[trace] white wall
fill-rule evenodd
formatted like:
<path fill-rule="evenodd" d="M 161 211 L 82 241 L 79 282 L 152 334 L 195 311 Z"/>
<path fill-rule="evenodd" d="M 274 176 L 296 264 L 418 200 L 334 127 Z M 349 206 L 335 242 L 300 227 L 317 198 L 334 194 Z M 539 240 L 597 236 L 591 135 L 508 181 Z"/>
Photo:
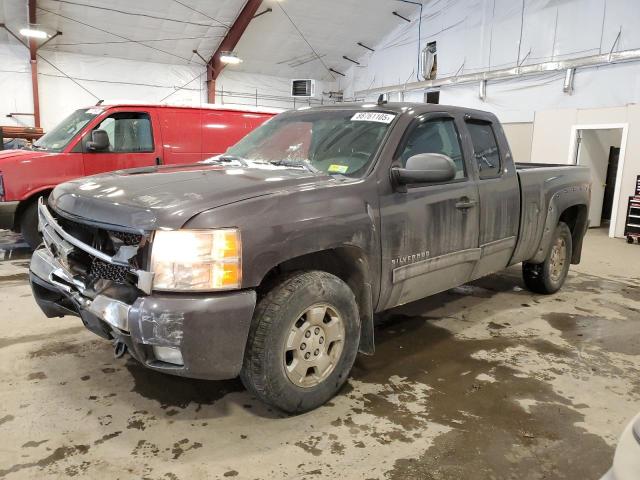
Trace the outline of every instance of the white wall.
<path fill-rule="evenodd" d="M 13 112 L 33 112 L 30 68 L 28 51 L 16 42 L 12 44 L 0 44 L 0 93 L 0 125 L 33 125 L 33 117 L 25 117 L 7 118 L 6 115 Z"/>
<path fill-rule="evenodd" d="M 107 102 L 130 101 L 145 103 L 165 102 L 193 105 L 198 105 L 207 101 L 205 69 L 199 65 L 180 65 L 135 61 L 109 57 L 99 57 L 60 52 L 41 50 L 42 59 L 38 61 L 41 123 L 45 130 L 52 128 L 73 110 L 95 104 L 99 98 Z M 10 43 L 0 43 L 0 124 L 33 126 L 34 117 L 5 118 L 9 112 L 33 112 L 29 57 L 26 48 L 11 39 Z M 293 109 L 293 102 L 289 95 L 290 79 L 235 71 L 228 66 L 217 80 L 216 89 L 234 93 L 217 96 L 216 103 L 248 105 L 255 106 L 255 94 L 257 88 L 259 106 Z M 335 89 L 337 85 L 319 81 L 316 86 L 319 93 Z M 320 103 L 320 98 L 315 98 L 314 104 Z"/>
<path fill-rule="evenodd" d="M 216 81 L 216 89 L 217 93 L 216 104 L 221 102 L 255 106 L 257 92 L 259 106 L 289 109 L 294 107 L 294 102 L 290 94 L 290 78 L 281 77 L 245 72 L 234 71 L 232 67 L 227 67 Z M 322 91 L 327 93 L 337 89 L 335 82 L 316 81 L 316 97 L 312 99 L 296 99 L 295 104 L 296 108 L 306 105 L 316 105 L 332 101 L 327 99 L 327 94 L 323 98 Z"/>
<path fill-rule="evenodd" d="M 527 122 L 525 123 L 503 123 L 502 125 L 510 147 L 513 157 L 516 162 L 530 162 L 531 158 L 531 151 L 533 135 L 533 122 Z"/>
<path fill-rule="evenodd" d="M 617 107 L 597 109 L 571 109 L 536 112 L 532 146 L 532 162 L 541 163 L 573 163 L 575 159 L 572 149 L 572 129 L 576 126 L 615 124 L 626 125 L 627 131 L 626 144 L 623 139 L 620 162 L 624 166 L 619 180 L 620 184 L 618 203 L 613 205 L 612 219 L 615 223 L 614 229 L 616 238 L 623 236 L 628 196 L 632 195 L 635 189 L 636 176 L 640 174 L 640 105 L 630 105 L 626 107 Z"/>
<path fill-rule="evenodd" d="M 636 27 L 640 19 L 640 2 L 636 0 L 524 0 L 524 12 L 520 0 L 436 0 L 425 4 L 422 22 L 420 48 L 430 41 L 437 41 L 438 57 L 438 77 L 514 66 L 518 63 L 529 64 L 610 52 L 619 31 L 621 36 L 614 50 L 640 48 L 640 30 Z M 440 103 L 466 106 L 492 111 L 504 122 L 532 122 L 535 111 L 556 108 L 594 108 L 640 102 L 640 62 L 620 65 L 577 70 L 573 96 L 562 91 L 564 72 L 557 72 L 521 79 L 488 82 L 486 101 L 478 99 L 478 84 L 441 87 Z M 418 41 L 418 8 L 410 24 L 399 21 L 399 27 L 379 43 L 372 54 L 366 53 L 359 60 L 362 65 L 350 68 L 346 79 L 339 81 L 347 97 L 353 97 L 355 91 L 402 83 L 416 80 Z M 407 92 L 405 100 L 422 101 L 423 91 Z"/>

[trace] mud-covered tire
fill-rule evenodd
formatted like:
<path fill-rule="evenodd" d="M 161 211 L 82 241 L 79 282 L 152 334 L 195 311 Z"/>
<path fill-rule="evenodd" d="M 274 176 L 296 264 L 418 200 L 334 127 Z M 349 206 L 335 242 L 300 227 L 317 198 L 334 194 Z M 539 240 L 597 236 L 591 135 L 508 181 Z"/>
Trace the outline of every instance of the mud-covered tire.
<path fill-rule="evenodd" d="M 527 288 L 533 292 L 543 294 L 552 294 L 556 292 L 561 288 L 565 281 L 569 270 L 572 254 L 572 238 L 570 228 L 563 222 L 559 222 L 554 232 L 548 254 L 543 263 L 537 264 L 523 262 L 522 268 L 524 281 Z"/>
<path fill-rule="evenodd" d="M 322 271 L 301 271 L 284 277 L 262 298 L 256 307 L 245 352 L 241 379 L 246 388 L 264 402 L 288 413 L 301 413 L 319 407 L 333 397 L 346 381 L 357 355 L 360 333 L 360 319 L 354 294 L 347 284 L 337 277 Z M 309 368 L 309 382 L 318 384 L 304 386 L 294 383 L 291 370 L 294 361 L 299 362 L 300 370 L 305 371 L 305 354 L 310 353 L 312 362 L 314 351 L 320 351 L 320 355 L 334 355 L 331 366 L 321 371 Z M 329 337 L 339 317 L 342 327 L 342 345 L 336 340 L 327 341 L 323 346 L 320 340 L 323 334 Z M 306 343 L 300 344 L 300 351 L 290 348 L 296 337 L 295 329 L 300 329 L 300 341 L 317 342 L 305 352 L 302 347 L 307 348 Z M 311 310 L 315 311 L 327 308 L 317 329 L 312 323 Z M 303 376 L 298 381 L 303 383 L 307 379 Z M 304 338 L 308 331 L 312 338 Z"/>
<path fill-rule="evenodd" d="M 38 200 L 37 200 L 31 202 L 22 212 L 20 219 L 20 231 L 27 244 L 34 250 L 37 248 L 42 241 L 42 237 L 38 230 Z"/>

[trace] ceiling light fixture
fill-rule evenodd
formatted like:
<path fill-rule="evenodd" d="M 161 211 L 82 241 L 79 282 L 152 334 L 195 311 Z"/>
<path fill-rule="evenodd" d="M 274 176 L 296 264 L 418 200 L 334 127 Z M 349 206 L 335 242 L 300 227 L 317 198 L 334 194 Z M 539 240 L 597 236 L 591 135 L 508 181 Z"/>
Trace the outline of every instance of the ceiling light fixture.
<path fill-rule="evenodd" d="M 220 53 L 220 57 L 219 57 L 221 62 L 227 64 L 238 64 L 242 62 L 242 59 L 239 58 L 235 52 L 225 51 L 224 51 Z"/>
<path fill-rule="evenodd" d="M 26 37 L 33 38 L 41 39 L 45 39 L 49 37 L 50 35 L 46 32 L 42 30 L 35 29 L 29 28 L 23 28 L 19 30 L 20 34 Z"/>

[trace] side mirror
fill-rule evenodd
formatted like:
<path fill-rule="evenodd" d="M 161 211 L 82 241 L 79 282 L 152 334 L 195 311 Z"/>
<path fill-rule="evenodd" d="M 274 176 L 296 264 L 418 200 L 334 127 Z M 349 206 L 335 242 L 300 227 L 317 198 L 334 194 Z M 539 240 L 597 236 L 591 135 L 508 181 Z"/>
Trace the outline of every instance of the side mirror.
<path fill-rule="evenodd" d="M 96 151 L 100 151 L 107 150 L 110 144 L 108 135 L 106 131 L 98 129 L 91 132 L 91 140 L 87 142 L 86 146 L 89 150 Z"/>
<path fill-rule="evenodd" d="M 405 168 L 394 167 L 391 171 L 394 181 L 399 185 L 406 185 L 420 183 L 437 183 L 449 181 L 454 179 L 456 175 L 456 168 L 452 159 L 446 155 L 433 153 L 424 153 L 412 156 L 407 160 Z"/>

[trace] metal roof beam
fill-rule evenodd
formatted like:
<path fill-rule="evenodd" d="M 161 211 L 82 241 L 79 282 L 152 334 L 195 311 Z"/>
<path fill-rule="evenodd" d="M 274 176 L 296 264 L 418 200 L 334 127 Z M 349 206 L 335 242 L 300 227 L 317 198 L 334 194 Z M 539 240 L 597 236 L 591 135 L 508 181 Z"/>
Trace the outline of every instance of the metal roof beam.
<path fill-rule="evenodd" d="M 214 103 L 215 99 L 215 81 L 226 65 L 220 59 L 221 53 L 227 51 L 233 51 L 262 3 L 262 0 L 248 0 L 217 49 L 207 64 L 207 79 L 208 103 Z"/>

